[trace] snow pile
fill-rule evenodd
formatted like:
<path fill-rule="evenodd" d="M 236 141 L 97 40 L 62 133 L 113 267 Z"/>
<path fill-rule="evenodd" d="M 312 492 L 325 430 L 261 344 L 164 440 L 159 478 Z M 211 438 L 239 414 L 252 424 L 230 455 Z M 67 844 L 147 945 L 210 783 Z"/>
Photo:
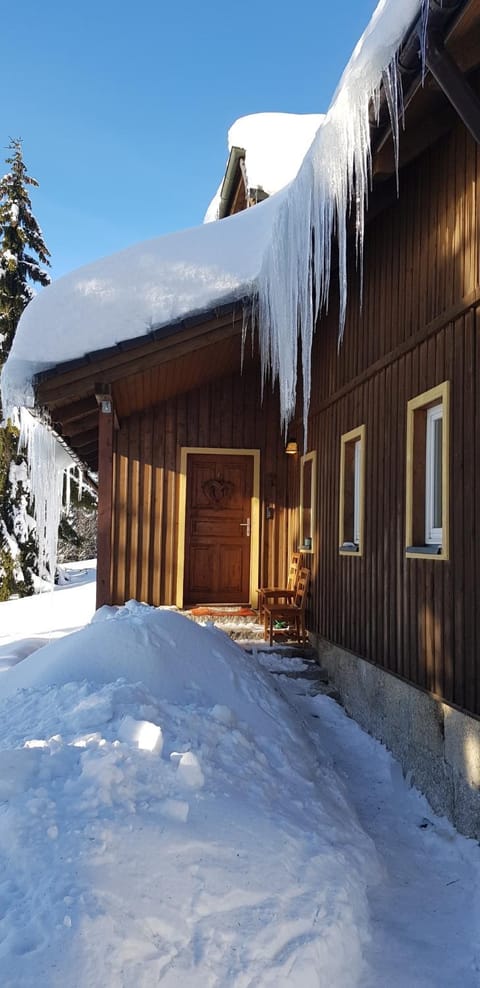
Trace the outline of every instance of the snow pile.
<path fill-rule="evenodd" d="M 228 131 L 228 148 L 238 147 L 245 151 L 245 160 L 244 164 L 247 192 L 260 189 L 270 196 L 279 191 L 295 178 L 301 163 L 324 117 L 320 114 L 258 113 L 239 118 Z M 223 179 L 207 210 L 204 222 L 211 222 L 217 220 L 223 183 Z"/>
<path fill-rule="evenodd" d="M 246 986 L 298 988 L 330 984 L 340 988 L 357 984 L 363 968 L 362 952 L 368 937 L 367 883 L 377 874 L 376 854 L 347 803 L 332 769 L 315 752 L 298 716 L 273 687 L 267 674 L 219 630 L 202 628 L 178 614 L 132 603 L 116 611 L 104 610 L 94 624 L 37 652 L 3 675 L 0 686 L 0 827 L 2 918 L 0 925 L 0 959 L 3 986 L 118 986 Z"/>
<path fill-rule="evenodd" d="M 299 660 L 272 653 L 246 656 L 219 632 L 191 627 L 184 635 L 182 617 L 130 604 L 126 609 L 102 608 L 95 619 L 97 641 L 87 638 L 102 664 L 97 683 L 81 681 L 87 647 L 83 632 L 47 651 L 42 674 L 44 686 L 26 688 L 0 701 L 0 962 L 2 988 L 131 988 L 190 988 L 336 987 L 477 988 L 479 981 L 480 858 L 478 844 L 460 837 L 405 781 L 393 757 L 325 696 L 309 695 L 308 682 L 255 670 L 258 661 L 279 672 L 299 671 Z M 0 604 L 0 639 L 30 637 L 13 643 L 18 657 L 40 642 L 34 635 L 57 636 L 88 618 L 95 604 L 91 570 L 66 569 L 64 587 L 51 594 Z M 143 649 L 135 651 L 129 680 L 116 680 L 118 659 L 134 639 L 132 619 L 140 632 L 144 617 Z M 56 649 L 61 648 L 73 681 L 59 686 Z M 154 690 L 132 680 L 146 671 Z M 185 683 L 181 670 L 184 656 L 193 678 Z M 244 684 L 237 710 L 237 678 Z M 176 700 L 163 697 L 162 681 Z M 111 637 L 101 642 L 107 623 Z"/>

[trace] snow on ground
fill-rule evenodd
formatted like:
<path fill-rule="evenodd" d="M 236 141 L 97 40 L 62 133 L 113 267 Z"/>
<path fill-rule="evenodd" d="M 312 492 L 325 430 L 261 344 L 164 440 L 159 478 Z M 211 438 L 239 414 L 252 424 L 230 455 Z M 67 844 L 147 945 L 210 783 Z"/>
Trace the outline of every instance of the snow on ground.
<path fill-rule="evenodd" d="M 47 592 L 24 599 L 12 599 L 0 605 L 0 674 L 36 649 L 52 640 L 79 629 L 92 619 L 95 609 L 96 559 L 62 565 L 58 567 L 60 582 L 52 592 L 49 584 Z M 65 591 L 74 587 L 76 592 L 67 594 Z"/>
<path fill-rule="evenodd" d="M 480 984 L 480 852 L 478 844 L 459 835 L 448 821 L 435 815 L 425 798 L 415 789 L 407 786 L 398 763 L 384 747 L 367 734 L 332 700 L 325 696 L 293 696 L 299 686 L 286 679 L 283 684 L 286 695 L 311 725 L 309 733 L 319 753 L 338 774 L 361 824 L 375 844 L 380 868 L 380 881 L 371 883 L 368 890 L 370 938 L 365 950 L 365 967 L 357 982 L 360 988 L 438 988 L 477 988 Z"/>
<path fill-rule="evenodd" d="M 2 676 L 0 710 L 0 895 L 3 901 L 0 941 L 3 985 L 65 985 L 266 986 L 317 985 L 320 978 L 336 985 L 354 985 L 368 931 L 365 888 L 377 865 L 374 849 L 351 811 L 331 769 L 322 770 L 304 729 L 265 671 L 218 629 L 199 627 L 178 613 L 133 603 L 115 612 L 104 611 L 95 623 L 32 654 Z"/>
<path fill-rule="evenodd" d="M 446 822 L 435 817 L 422 797 L 407 788 L 393 759 L 326 698 L 307 695 L 311 683 L 281 675 L 300 670 L 298 660 L 272 653 L 248 655 L 216 627 L 201 627 L 174 611 L 132 603 L 122 608 L 103 608 L 92 624 L 31 654 L 0 677 L 0 982 L 3 988 L 85 988 L 125 988 L 160 984 L 166 988 L 283 988 L 385 988 L 431 988 L 479 985 L 479 852 L 476 844 L 458 836 Z M 39 621 L 44 637 L 53 638 L 75 623 L 75 600 L 85 612 L 88 593 L 93 608 L 93 584 L 76 584 L 55 593 L 0 605 L 0 624 L 6 640 L 5 613 L 17 648 L 20 609 L 25 639 L 33 639 Z M 63 605 L 42 618 L 37 600 L 47 608 L 56 598 Z"/>

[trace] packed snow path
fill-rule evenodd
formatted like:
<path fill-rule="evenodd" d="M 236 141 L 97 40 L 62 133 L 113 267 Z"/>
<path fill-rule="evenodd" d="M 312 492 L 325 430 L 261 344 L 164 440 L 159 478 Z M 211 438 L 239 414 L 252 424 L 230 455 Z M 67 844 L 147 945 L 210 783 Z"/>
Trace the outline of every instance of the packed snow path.
<path fill-rule="evenodd" d="M 71 576 L 71 586 L 53 594 L 0 605 L 0 670 L 0 782 L 0 983 L 3 988 L 181 988 L 440 988 L 480 986 L 479 848 L 432 814 L 424 798 L 406 785 L 394 760 L 326 697 L 309 695 L 313 683 L 281 674 L 302 671 L 302 661 L 277 654 L 247 656 L 222 633 L 134 603 L 117 613 L 107 608 L 83 632 L 54 640 L 89 617 L 94 608 L 94 583 L 80 585 L 92 575 L 88 568 Z M 53 644 L 24 658 L 38 643 L 38 634 Z M 25 689 L 12 695 L 12 682 Z"/>
<path fill-rule="evenodd" d="M 362 826 L 374 843 L 380 863 L 380 882 L 373 881 L 368 893 L 372 938 L 365 951 L 366 969 L 356 983 L 361 988 L 430 988 L 477 988 L 480 984 L 480 850 L 476 842 L 462 838 L 446 820 L 435 815 L 424 797 L 414 788 L 409 788 L 396 761 L 384 747 L 367 734 L 332 700 L 325 696 L 309 696 L 307 683 L 295 683 L 283 676 L 281 687 L 304 719 L 321 760 L 327 759 L 341 778 Z"/>

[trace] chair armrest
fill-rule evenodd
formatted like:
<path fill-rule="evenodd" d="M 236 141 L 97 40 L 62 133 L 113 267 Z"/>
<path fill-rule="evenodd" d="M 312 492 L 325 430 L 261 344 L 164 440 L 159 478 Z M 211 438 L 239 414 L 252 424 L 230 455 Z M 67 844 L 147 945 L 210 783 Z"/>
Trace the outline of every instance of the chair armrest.
<path fill-rule="evenodd" d="M 295 591 L 282 588 L 269 588 L 262 591 L 263 597 L 266 602 L 267 599 L 274 600 L 284 599 L 288 601 L 294 599 L 295 595 Z"/>

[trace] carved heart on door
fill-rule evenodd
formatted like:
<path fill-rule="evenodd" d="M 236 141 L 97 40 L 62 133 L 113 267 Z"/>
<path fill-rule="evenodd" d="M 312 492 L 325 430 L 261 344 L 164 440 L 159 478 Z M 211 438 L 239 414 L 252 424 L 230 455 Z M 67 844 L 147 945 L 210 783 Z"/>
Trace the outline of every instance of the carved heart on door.
<path fill-rule="evenodd" d="M 218 508 L 225 504 L 232 496 L 234 489 L 234 484 L 221 478 L 213 478 L 206 481 L 202 484 L 202 490 L 204 494 L 210 502 L 214 508 Z"/>

